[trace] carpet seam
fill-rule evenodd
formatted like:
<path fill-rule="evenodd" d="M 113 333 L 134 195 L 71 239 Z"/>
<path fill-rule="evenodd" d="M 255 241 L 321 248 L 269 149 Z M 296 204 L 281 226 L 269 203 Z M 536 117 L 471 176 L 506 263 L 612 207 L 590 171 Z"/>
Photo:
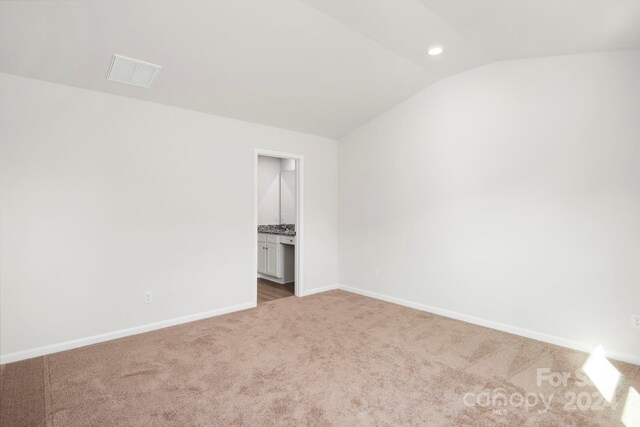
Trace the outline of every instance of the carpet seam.
<path fill-rule="evenodd" d="M 50 387 L 51 383 L 50 374 L 49 363 L 49 359 L 47 355 L 43 356 L 44 376 L 44 396 L 45 418 L 45 422 L 47 427 L 53 427 L 53 421 L 51 411 L 52 404 L 51 399 L 51 392 Z"/>
<path fill-rule="evenodd" d="M 28 366 L 29 372 L 28 370 L 28 374 L 29 382 L 28 380 L 30 394 L 33 393 L 33 388 L 35 384 L 35 377 L 37 369 L 37 358 L 29 361 Z M 28 399 L 28 421 L 29 425 L 34 425 L 34 418 L 37 416 L 34 413 L 36 402 L 34 399 Z"/>

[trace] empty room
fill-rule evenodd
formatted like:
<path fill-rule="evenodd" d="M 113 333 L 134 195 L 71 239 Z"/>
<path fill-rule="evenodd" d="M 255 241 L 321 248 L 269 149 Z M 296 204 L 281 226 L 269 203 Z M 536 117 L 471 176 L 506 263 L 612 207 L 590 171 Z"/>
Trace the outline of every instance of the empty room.
<path fill-rule="evenodd" d="M 133 426 L 640 426 L 640 0 L 0 0 L 0 427 Z"/>

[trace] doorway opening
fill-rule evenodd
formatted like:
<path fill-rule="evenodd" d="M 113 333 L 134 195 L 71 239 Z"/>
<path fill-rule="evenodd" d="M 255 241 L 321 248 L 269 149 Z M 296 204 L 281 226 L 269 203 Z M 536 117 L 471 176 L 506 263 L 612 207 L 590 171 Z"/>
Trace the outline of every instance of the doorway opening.
<path fill-rule="evenodd" d="M 254 159 L 254 193 L 255 197 L 254 206 L 255 259 L 254 268 L 256 280 L 256 305 L 290 296 L 300 296 L 302 292 L 301 274 L 302 262 L 302 175 L 303 159 L 302 155 L 256 149 Z"/>

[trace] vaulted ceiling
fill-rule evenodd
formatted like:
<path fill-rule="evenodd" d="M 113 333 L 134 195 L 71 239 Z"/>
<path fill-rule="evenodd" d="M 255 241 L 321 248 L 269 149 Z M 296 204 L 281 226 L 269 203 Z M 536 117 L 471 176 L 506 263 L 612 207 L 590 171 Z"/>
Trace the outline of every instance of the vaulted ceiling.
<path fill-rule="evenodd" d="M 640 0 L 249 0 L 158 0 L 86 1 L 0 1 L 0 71 L 250 121 L 331 137 L 342 136 L 437 80 L 486 63 L 507 59 L 598 51 L 640 48 Z M 105 80 L 114 52 L 164 66 L 151 90 Z M 426 54 L 432 45 L 444 45 L 445 53 L 434 58 Z"/>

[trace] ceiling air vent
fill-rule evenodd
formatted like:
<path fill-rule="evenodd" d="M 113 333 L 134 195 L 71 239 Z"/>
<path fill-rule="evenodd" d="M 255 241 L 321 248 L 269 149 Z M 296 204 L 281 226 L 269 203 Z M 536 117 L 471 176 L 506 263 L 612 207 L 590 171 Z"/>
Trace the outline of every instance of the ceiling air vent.
<path fill-rule="evenodd" d="M 107 79 L 113 81 L 141 87 L 150 88 L 156 76 L 162 68 L 161 66 L 120 55 L 114 54 L 113 60 L 109 72 Z"/>

